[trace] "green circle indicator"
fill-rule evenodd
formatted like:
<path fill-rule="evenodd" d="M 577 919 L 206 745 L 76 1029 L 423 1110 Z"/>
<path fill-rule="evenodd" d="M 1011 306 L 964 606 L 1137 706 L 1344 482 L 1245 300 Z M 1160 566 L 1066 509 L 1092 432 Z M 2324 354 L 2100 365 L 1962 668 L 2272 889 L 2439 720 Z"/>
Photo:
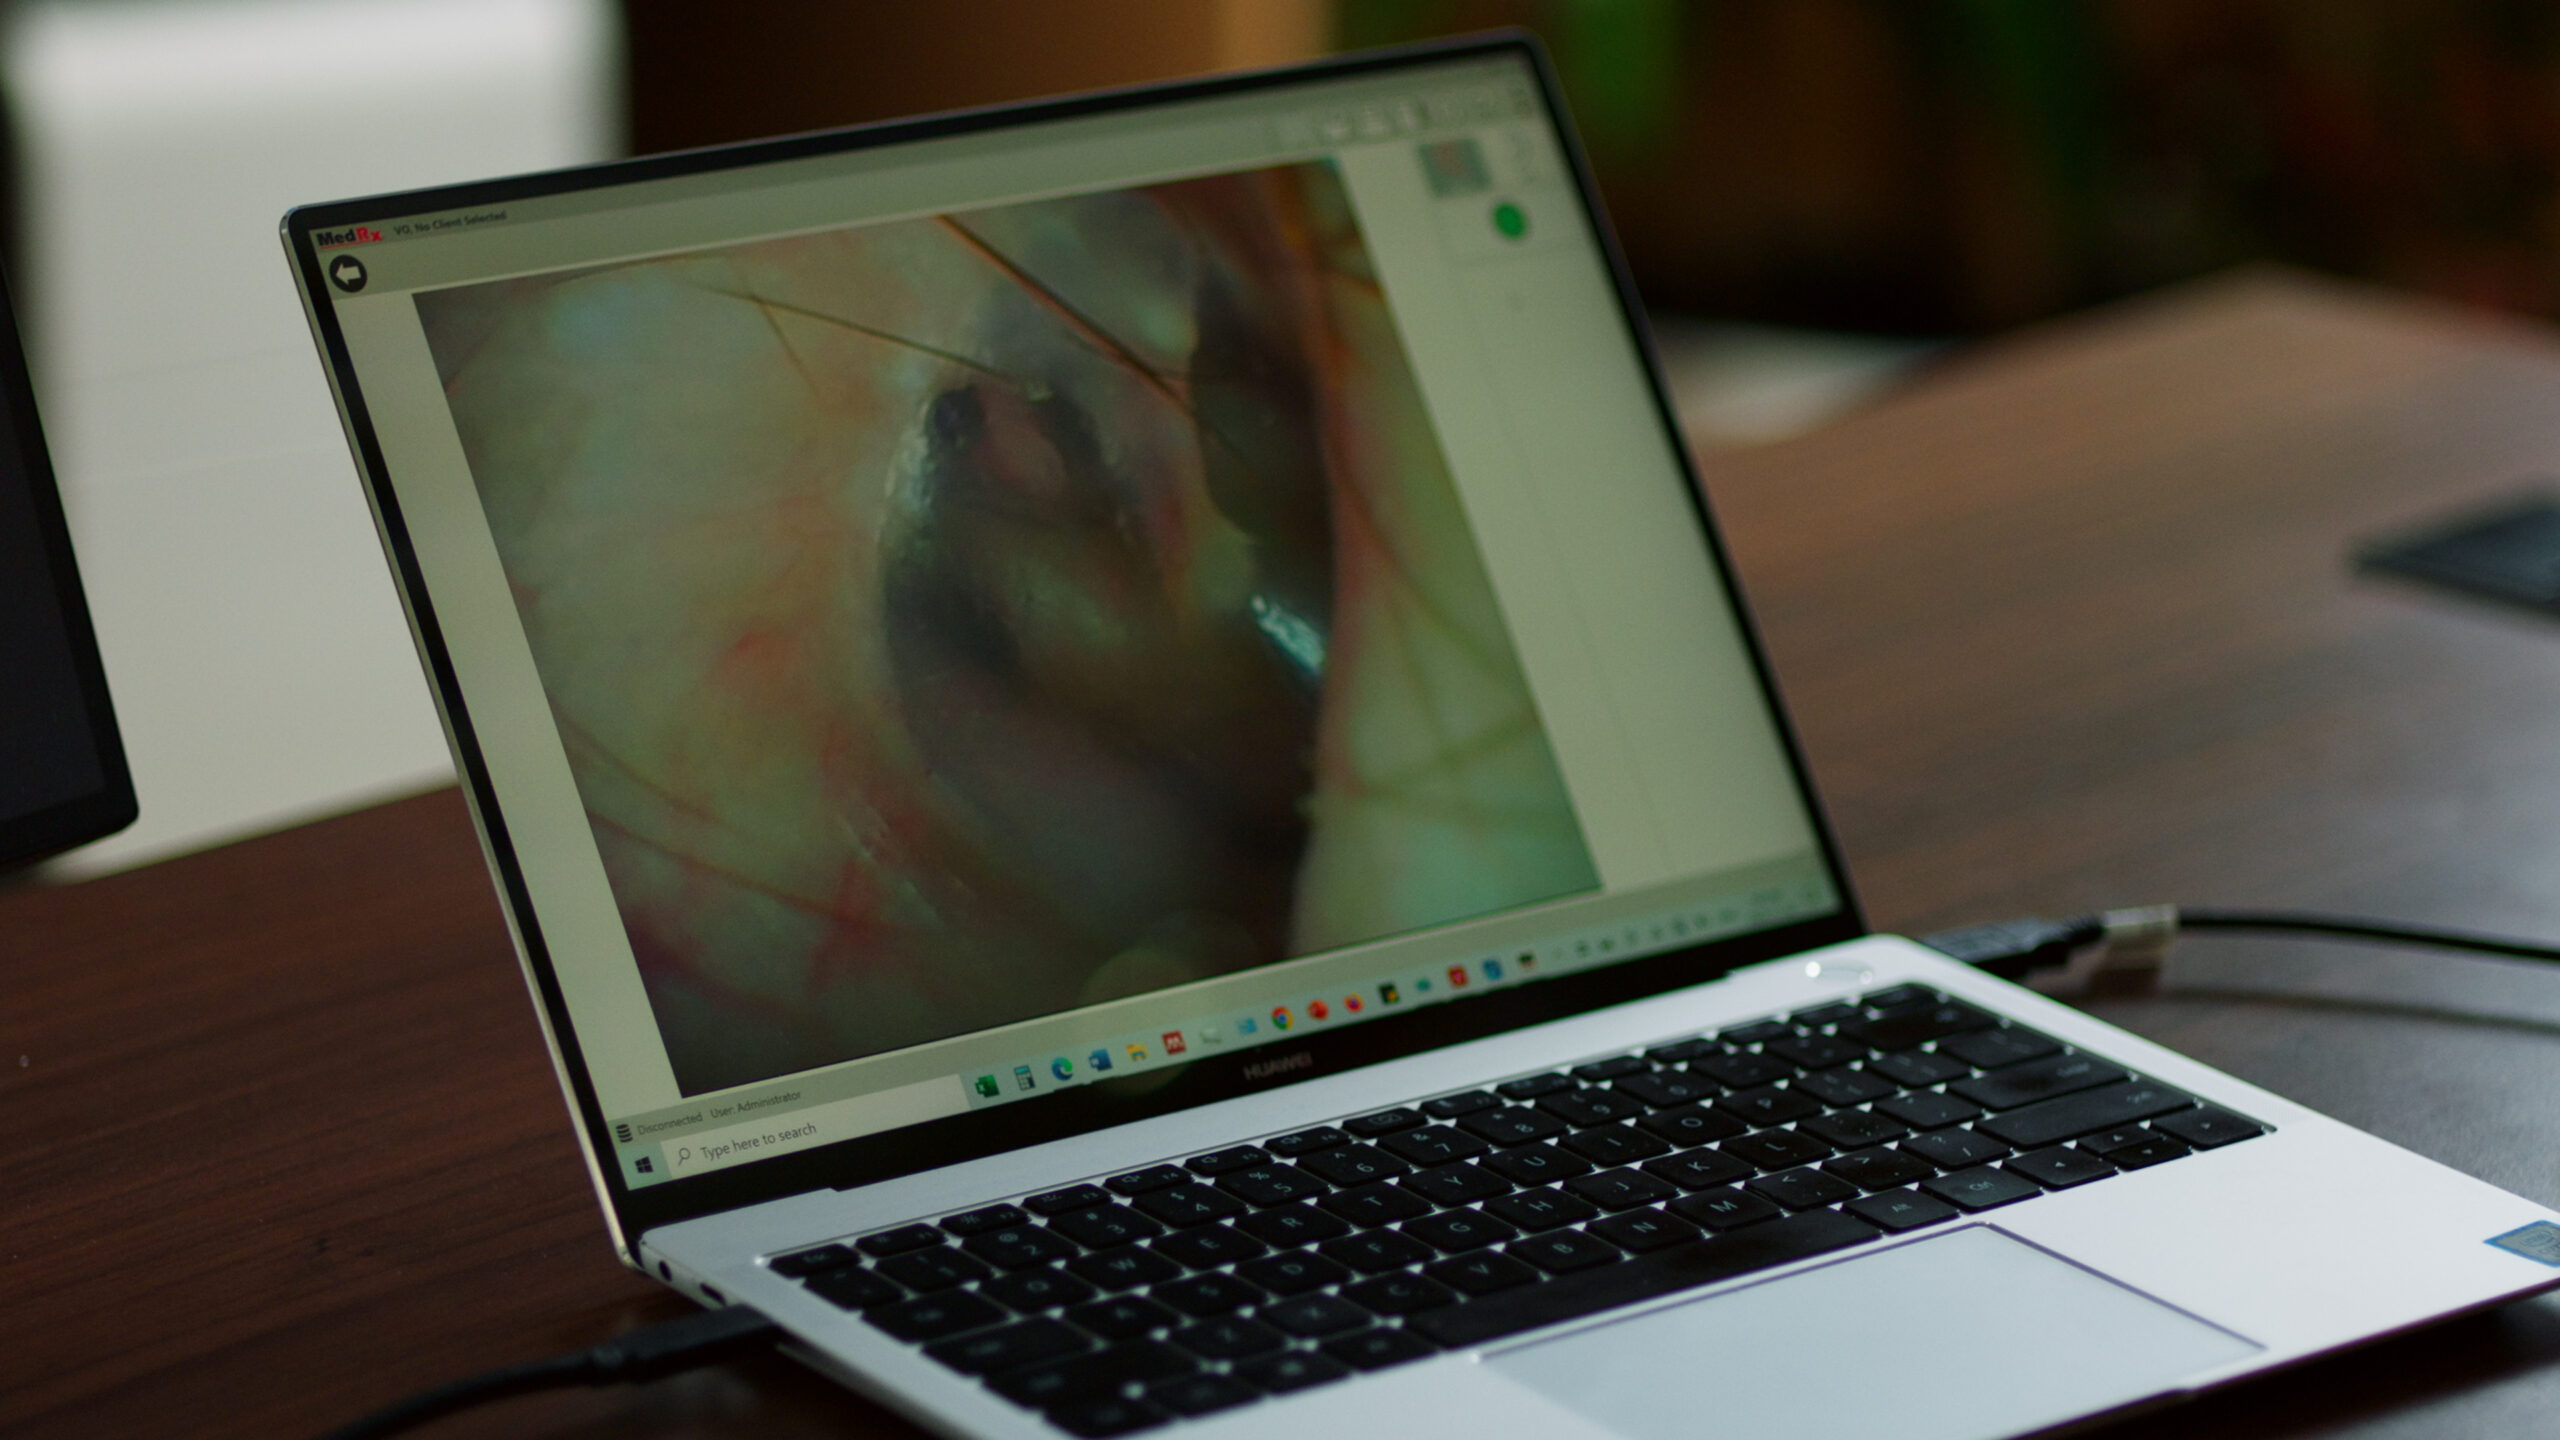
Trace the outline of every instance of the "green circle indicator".
<path fill-rule="evenodd" d="M 1495 204 L 1492 213 L 1492 220 L 1495 228 L 1504 238 L 1515 241 L 1524 238 L 1529 228 L 1528 218 L 1524 210 L 1514 202 L 1506 200 Z"/>

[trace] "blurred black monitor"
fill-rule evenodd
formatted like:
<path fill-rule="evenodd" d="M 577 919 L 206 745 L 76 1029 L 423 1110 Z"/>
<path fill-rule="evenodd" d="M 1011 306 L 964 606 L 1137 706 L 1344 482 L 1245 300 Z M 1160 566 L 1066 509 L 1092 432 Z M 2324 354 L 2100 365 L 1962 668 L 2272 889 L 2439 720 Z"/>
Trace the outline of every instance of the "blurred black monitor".
<path fill-rule="evenodd" d="M 38 415 L 13 310 L 0 288 L 0 874 L 115 831 L 133 821 L 136 803 Z"/>

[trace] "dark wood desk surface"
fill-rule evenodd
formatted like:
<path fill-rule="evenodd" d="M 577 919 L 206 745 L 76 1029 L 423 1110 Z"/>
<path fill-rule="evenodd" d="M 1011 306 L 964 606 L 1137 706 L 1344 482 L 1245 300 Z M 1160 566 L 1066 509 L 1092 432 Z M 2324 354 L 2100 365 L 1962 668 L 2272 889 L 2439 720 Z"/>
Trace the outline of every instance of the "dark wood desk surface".
<path fill-rule="evenodd" d="M 2349 575 L 2350 542 L 2560 470 L 2560 339 L 2371 295 L 2263 275 L 2202 286 L 1959 357 L 1888 403 L 1797 443 L 1710 457 L 1707 476 L 1873 921 L 1893 930 L 2150 901 L 2330 907 L 2560 937 L 2560 627 Z M 81 886 L 0 896 L 0 1434 L 308 1435 L 438 1380 L 579 1345 L 684 1308 L 612 1263 L 461 803 L 446 791 Z M 2108 1017 L 2547 1204 L 2560 1191 L 2560 971 L 2328 946 L 2189 941 L 2162 997 L 2100 1006 Z M 2107 1432 L 2115 1436 L 2506 1435 L 2547 1432 L 2560 1414 L 2560 1302 L 2536 1301 L 2362 1350 Z M 545 1436 L 913 1434 L 905 1423 L 774 1358 L 638 1388 L 514 1401 L 434 1433 Z"/>

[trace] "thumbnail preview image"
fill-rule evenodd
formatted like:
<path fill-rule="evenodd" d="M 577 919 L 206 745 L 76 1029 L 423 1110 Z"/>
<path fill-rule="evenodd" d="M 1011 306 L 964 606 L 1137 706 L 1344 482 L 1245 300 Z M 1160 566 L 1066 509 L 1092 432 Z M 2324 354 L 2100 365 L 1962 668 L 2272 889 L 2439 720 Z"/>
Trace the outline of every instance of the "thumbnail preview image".
<path fill-rule="evenodd" d="M 693 1094 L 1595 888 L 1595 871 L 1337 171 L 1314 163 L 876 224 L 420 295 L 416 304 L 607 875 L 680 1086 Z"/>

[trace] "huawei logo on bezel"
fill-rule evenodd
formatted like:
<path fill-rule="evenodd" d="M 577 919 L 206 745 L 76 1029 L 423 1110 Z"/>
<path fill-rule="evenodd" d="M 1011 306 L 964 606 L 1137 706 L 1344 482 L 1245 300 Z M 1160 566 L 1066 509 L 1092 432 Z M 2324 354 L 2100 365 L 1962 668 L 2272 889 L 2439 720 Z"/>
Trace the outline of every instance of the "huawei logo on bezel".
<path fill-rule="evenodd" d="M 1245 1065 L 1240 1073 L 1245 1080 L 1261 1080 L 1311 1067 L 1314 1063 L 1313 1051 L 1302 1050 L 1288 1055 Z"/>

